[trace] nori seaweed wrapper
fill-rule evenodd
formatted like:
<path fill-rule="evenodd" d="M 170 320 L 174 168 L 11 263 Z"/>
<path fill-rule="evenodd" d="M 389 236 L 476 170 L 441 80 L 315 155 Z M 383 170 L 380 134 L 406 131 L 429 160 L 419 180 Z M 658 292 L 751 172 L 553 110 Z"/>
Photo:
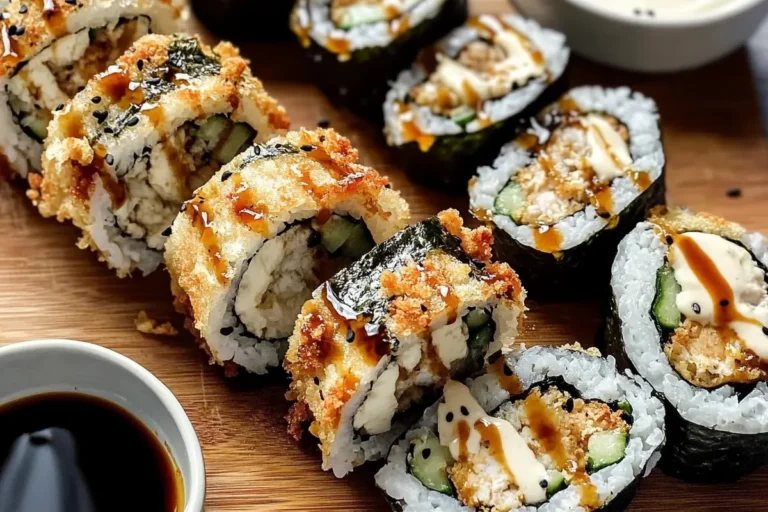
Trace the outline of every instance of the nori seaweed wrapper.
<path fill-rule="evenodd" d="M 479 166 L 491 164 L 498 155 L 502 146 L 516 137 L 525 126 L 524 122 L 538 113 L 542 108 L 558 99 L 568 88 L 567 70 L 561 77 L 547 87 L 542 95 L 518 114 L 476 132 L 437 136 L 435 141 L 428 151 L 422 151 L 417 142 L 413 141 L 396 147 L 395 154 L 400 165 L 406 169 L 409 177 L 415 182 L 427 187 L 453 193 L 464 193 L 469 180 Z"/>
<path fill-rule="evenodd" d="M 666 190 L 665 177 L 666 171 L 662 169 L 662 175 L 615 217 L 616 225 L 612 227 L 607 226 L 577 246 L 555 254 L 540 251 L 535 248 L 520 243 L 514 239 L 504 230 L 494 225 L 494 258 L 510 263 L 517 270 L 530 297 L 542 299 L 579 300 L 587 296 L 599 296 L 605 293 L 609 282 L 611 265 L 619 242 L 640 222 L 644 220 L 650 210 L 655 206 L 666 204 L 665 194 Z"/>
<path fill-rule="evenodd" d="M 194 12 L 204 25 L 216 35 L 227 39 L 241 41 L 250 41 L 273 42 L 290 40 L 289 15 L 293 5 L 293 0 L 270 0 L 266 1 L 244 0 L 231 0 L 224 2 L 209 0 L 191 0 L 191 5 Z M 258 27 L 254 27 L 254 22 L 258 22 Z"/>
<path fill-rule="evenodd" d="M 378 122 L 383 118 L 382 106 L 389 87 L 389 82 L 395 79 L 400 71 L 409 66 L 422 48 L 431 44 L 465 21 L 468 15 L 467 0 L 446 0 L 437 16 L 426 20 L 410 29 L 386 46 L 362 48 L 351 52 L 349 60 L 339 61 L 339 55 L 328 50 L 309 37 L 310 46 L 304 49 L 317 84 L 333 102 L 345 107 L 362 116 Z"/>
<path fill-rule="evenodd" d="M 667 439 L 659 466 L 667 474 L 686 481 L 697 482 L 731 482 L 739 479 L 768 462 L 768 433 L 754 434 L 730 433 L 702 426 L 684 419 L 676 409 L 661 394 L 657 393 L 664 402 L 666 411 L 665 431 Z M 604 332 L 605 351 L 616 359 L 618 368 L 628 369 L 642 376 L 634 366 L 625 351 L 621 330 L 622 323 L 615 300 L 612 295 L 609 306 Z"/>

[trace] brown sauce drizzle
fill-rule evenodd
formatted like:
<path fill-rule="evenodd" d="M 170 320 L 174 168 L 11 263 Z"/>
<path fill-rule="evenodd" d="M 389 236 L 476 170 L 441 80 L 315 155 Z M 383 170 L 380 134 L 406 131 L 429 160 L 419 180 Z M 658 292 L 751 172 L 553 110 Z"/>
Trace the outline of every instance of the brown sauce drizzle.
<path fill-rule="evenodd" d="M 627 174 L 629 178 L 633 183 L 638 190 L 642 192 L 646 190 L 651 186 L 652 183 L 649 172 L 630 170 Z"/>
<path fill-rule="evenodd" d="M 303 312 L 306 316 L 305 320 L 302 324 L 300 329 L 304 340 L 310 340 L 311 350 L 311 357 L 321 366 L 329 364 L 335 361 L 340 357 L 340 353 L 333 340 L 333 328 L 325 320 L 315 303 L 311 301 L 306 304 Z M 321 333 L 319 337 L 315 333 L 321 329 Z"/>
<path fill-rule="evenodd" d="M 535 245 L 538 250 L 543 252 L 554 253 L 561 251 L 562 241 L 562 234 L 553 226 L 549 226 L 547 230 L 542 232 L 539 226 L 532 226 L 533 234 Z"/>
<path fill-rule="evenodd" d="M 142 113 L 147 117 L 152 125 L 156 128 L 160 127 L 165 121 L 166 117 L 166 113 L 164 108 L 158 105 L 146 109 L 142 109 Z"/>
<path fill-rule="evenodd" d="M 588 475 L 580 468 L 578 472 L 573 475 L 570 483 L 577 486 L 579 488 L 580 496 L 580 505 L 587 510 L 591 510 L 600 509 L 601 504 L 596 486 L 592 483 Z"/>
<path fill-rule="evenodd" d="M 348 39 L 344 38 L 328 37 L 326 44 L 326 49 L 331 52 L 338 54 L 340 59 L 343 60 L 350 58 L 351 49 L 351 45 Z"/>
<path fill-rule="evenodd" d="M 390 35 L 393 39 L 399 37 L 407 32 L 411 27 L 409 18 L 406 13 L 401 18 L 393 19 L 390 22 L 388 28 Z"/>
<path fill-rule="evenodd" d="M 504 452 L 503 443 L 498 427 L 492 423 L 488 422 L 487 419 L 480 419 L 475 423 L 474 427 L 481 436 L 482 444 L 486 446 L 490 454 L 502 467 L 513 485 L 517 485 L 516 480 L 507 460 Z"/>
<path fill-rule="evenodd" d="M 736 308 L 733 290 L 714 262 L 692 238 L 684 235 L 674 237 L 674 242 L 683 254 L 692 270 L 709 294 L 714 306 L 714 325 L 720 327 L 725 327 L 732 322 L 741 322 L 758 325 L 762 325 L 758 320 L 744 316 Z"/>
<path fill-rule="evenodd" d="M 484 222 L 491 222 L 493 219 L 493 212 L 487 209 L 483 208 L 472 208 L 471 212 L 479 221 Z M 473 179 L 477 179 L 474 176 Z"/>
<path fill-rule="evenodd" d="M 580 113 L 581 109 L 574 99 L 568 96 L 564 96 L 559 100 L 557 104 L 560 110 L 566 113 Z"/>
<path fill-rule="evenodd" d="M 408 121 L 402 121 L 402 125 L 401 128 L 403 133 L 403 137 L 406 142 L 416 142 L 422 152 L 428 152 L 435 142 L 436 141 L 436 137 L 432 135 L 424 133 L 417 125 L 413 119 Z"/>
<path fill-rule="evenodd" d="M 459 460 L 466 460 L 468 456 L 468 442 L 471 432 L 471 428 L 469 424 L 464 420 L 458 421 L 457 427 L 459 442 Z"/>
<path fill-rule="evenodd" d="M 462 80 L 462 89 L 467 99 L 467 104 L 475 109 L 475 110 L 480 111 L 482 110 L 482 100 L 479 94 L 474 88 L 467 80 Z"/>
<path fill-rule="evenodd" d="M 508 392 L 512 397 L 520 395 L 523 391 L 523 387 L 518 377 L 506 365 L 504 357 L 498 357 L 498 359 L 491 364 L 488 370 L 496 377 L 501 388 Z"/>
<path fill-rule="evenodd" d="M 54 36 L 58 38 L 68 34 L 66 16 L 62 8 L 57 8 L 54 0 L 42 0 L 42 4 L 41 8 L 44 20 L 48 28 Z"/>
<path fill-rule="evenodd" d="M 229 196 L 231 200 L 237 219 L 254 231 L 265 237 L 269 234 L 269 210 L 266 204 L 258 200 L 253 191 L 242 179 L 240 175 L 233 176 L 234 190 Z"/>
<path fill-rule="evenodd" d="M 597 140 L 601 147 L 609 156 L 611 160 L 615 167 L 619 169 L 624 170 L 624 166 L 611 148 L 609 144 L 601 130 L 594 125 L 594 132 L 597 136 Z"/>
<path fill-rule="evenodd" d="M 198 229 L 201 239 L 202 244 L 206 248 L 214 268 L 218 280 L 221 284 L 225 284 L 229 281 L 225 274 L 228 270 L 228 264 L 223 260 L 218 237 L 212 226 L 214 215 L 204 196 L 198 195 L 187 203 L 185 210 L 189 216 L 193 225 Z"/>
<path fill-rule="evenodd" d="M 63 133 L 64 137 L 75 138 L 81 138 L 85 137 L 85 132 L 83 126 L 83 122 L 82 115 L 74 109 L 70 109 L 70 111 L 59 117 L 59 125 Z"/>
<path fill-rule="evenodd" d="M 612 189 L 609 187 L 604 187 L 596 193 L 592 195 L 593 205 L 600 216 L 611 216 L 613 209 Z"/>
<path fill-rule="evenodd" d="M 559 427 L 555 418 L 539 395 L 532 393 L 525 399 L 524 408 L 532 432 L 547 454 L 549 454 L 559 469 L 565 469 L 568 459 Z"/>
<path fill-rule="evenodd" d="M 85 201 L 89 200 L 93 191 L 94 183 L 94 178 L 98 175 L 104 188 L 110 196 L 114 207 L 118 208 L 123 205 L 127 198 L 127 193 L 124 186 L 113 178 L 111 174 L 105 170 L 105 158 L 107 154 L 106 148 L 102 144 L 98 144 L 93 147 L 94 153 L 92 162 L 88 165 L 81 165 L 77 162 L 73 162 L 73 166 L 75 170 L 71 187 L 71 193 L 81 201 Z"/>

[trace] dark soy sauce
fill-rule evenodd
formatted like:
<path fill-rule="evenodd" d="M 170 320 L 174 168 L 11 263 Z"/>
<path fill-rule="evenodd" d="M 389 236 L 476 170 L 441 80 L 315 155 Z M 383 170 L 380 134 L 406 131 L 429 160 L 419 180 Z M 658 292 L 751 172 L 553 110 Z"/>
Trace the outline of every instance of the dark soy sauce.
<path fill-rule="evenodd" d="M 70 432 L 75 438 L 78 466 L 90 493 L 96 512 L 181 512 L 184 508 L 184 490 L 182 477 L 167 451 L 154 434 L 139 420 L 123 408 L 107 400 L 79 393 L 62 392 L 41 394 L 17 400 L 0 406 L 0 467 L 4 466 L 16 440 L 22 435 L 50 428 L 61 428 Z"/>

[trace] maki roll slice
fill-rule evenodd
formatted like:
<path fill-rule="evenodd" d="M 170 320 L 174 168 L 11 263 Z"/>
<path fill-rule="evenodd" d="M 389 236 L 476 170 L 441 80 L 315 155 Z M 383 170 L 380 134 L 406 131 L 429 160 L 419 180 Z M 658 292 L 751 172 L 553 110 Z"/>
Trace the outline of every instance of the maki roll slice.
<path fill-rule="evenodd" d="M 0 3 L 0 123 L 0 174 L 15 175 L 25 178 L 30 171 L 39 171 L 42 149 L 54 111 L 60 108 L 85 86 L 90 78 L 108 67 L 136 40 L 149 33 L 172 33 L 177 29 L 184 12 L 175 2 L 160 0 L 134 0 L 112 1 L 81 0 L 74 2 L 59 0 L 12 0 Z"/>
<path fill-rule="evenodd" d="M 665 203 L 665 161 L 656 106 L 652 100 L 627 88 L 580 87 L 571 90 L 557 102 L 529 120 L 524 131 L 504 147 L 492 166 L 481 167 L 469 185 L 471 211 L 480 220 L 492 226 L 496 241 L 497 258 L 520 265 L 523 283 L 533 297 L 566 298 L 583 295 L 585 290 L 600 291 L 608 283 L 608 269 L 618 243 L 654 206 Z"/>
<path fill-rule="evenodd" d="M 409 219 L 408 205 L 376 170 L 357 164 L 357 153 L 348 140 L 329 130 L 307 131 L 301 130 L 251 147 L 226 166 L 188 200 L 174 222 L 167 242 L 165 259 L 171 278 L 177 309 L 187 316 L 187 327 L 198 337 L 200 345 L 209 355 L 211 363 L 225 366 L 225 374 L 232 376 L 241 368 L 261 375 L 280 364 L 301 307 L 322 280 L 404 227 Z"/>
<path fill-rule="evenodd" d="M 420 49 L 432 43 L 465 20 L 467 16 L 467 0 L 297 0 L 290 21 L 291 27 L 304 48 L 320 87 L 335 101 L 369 118 L 381 120 L 381 107 L 388 89 L 388 85 L 402 69 L 410 65 Z"/>
<path fill-rule="evenodd" d="M 184 201 L 191 198 L 192 192 L 254 141 L 263 142 L 288 128 L 289 122 L 284 109 L 266 93 L 260 82 L 250 74 L 247 63 L 233 46 L 225 42 L 212 49 L 194 37 L 185 35 L 149 35 L 141 39 L 104 72 L 91 79 L 85 89 L 61 110 L 55 113 L 43 157 L 43 176 L 31 175 L 29 196 L 43 216 L 72 221 L 84 233 L 77 246 L 92 249 L 122 278 L 137 269 L 146 275 L 156 269 L 162 261 L 162 251 L 171 224 Z"/>
<path fill-rule="evenodd" d="M 667 472 L 684 479 L 698 481 L 732 481 L 768 462 L 768 279 L 765 274 L 768 263 L 768 240 L 761 234 L 748 232 L 742 227 L 719 217 L 678 208 L 667 210 L 659 207 L 646 222 L 640 223 L 621 243 L 612 269 L 610 310 L 605 333 L 608 350 L 625 366 L 634 369 L 649 382 L 664 400 L 668 411 L 667 446 L 664 451 L 661 466 Z"/>
<path fill-rule="evenodd" d="M 396 148 L 411 177 L 427 186 L 454 189 L 464 187 L 472 172 L 478 165 L 491 162 L 501 146 L 513 135 L 520 120 L 532 115 L 563 92 L 564 76 L 570 54 L 562 34 L 539 26 L 536 22 L 513 15 L 495 16 L 483 15 L 472 19 L 453 31 L 433 47 L 425 49 L 414 64 L 400 73 L 388 93 L 384 104 L 385 134 L 389 145 Z"/>
<path fill-rule="evenodd" d="M 524 291 L 515 272 L 507 265 L 490 261 L 491 237 L 487 229 L 466 230 L 456 210 L 449 210 L 405 229 L 320 286 L 304 306 L 294 328 L 284 365 L 293 377 L 288 397 L 296 401 L 288 414 L 289 432 L 299 439 L 307 422 L 309 432 L 320 440 L 322 467 L 340 477 L 367 461 L 384 457 L 390 445 L 437 395 L 446 381 L 478 373 L 487 355 L 514 342 L 524 309 Z"/>
<path fill-rule="evenodd" d="M 528 350 L 514 350 L 504 358 L 498 353 L 493 356 L 489 372 L 465 384 L 452 380 L 446 383 L 441 401 L 425 411 L 422 418 L 391 448 L 386 465 L 375 476 L 377 485 L 384 491 L 394 510 L 407 511 L 567 511 L 624 511 L 634 494 L 636 483 L 654 467 L 664 440 L 664 407 L 644 380 L 617 371 L 613 360 L 569 348 L 534 347 Z"/>

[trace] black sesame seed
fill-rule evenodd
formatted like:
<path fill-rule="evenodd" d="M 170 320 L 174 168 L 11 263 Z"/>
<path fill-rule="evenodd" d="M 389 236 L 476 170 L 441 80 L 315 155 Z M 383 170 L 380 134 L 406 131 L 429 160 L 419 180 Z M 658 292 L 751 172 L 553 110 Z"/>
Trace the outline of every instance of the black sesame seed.
<path fill-rule="evenodd" d="M 513 373 L 512 369 L 505 365 L 504 364 L 503 372 L 505 376 L 509 376 L 508 377 L 513 375 Z"/>
<path fill-rule="evenodd" d="M 329 120 L 325 119 L 322 119 L 318 121 L 317 126 L 324 129 L 329 128 L 331 124 Z"/>
<path fill-rule="evenodd" d="M 321 400 L 324 400 L 324 395 L 322 389 L 319 390 L 319 395 Z"/>
<path fill-rule="evenodd" d="M 348 329 L 346 336 L 346 340 L 348 343 L 352 343 L 355 339 L 355 334 L 354 330 L 350 329 Z"/>
<path fill-rule="evenodd" d="M 254 153 L 256 156 L 260 155 L 261 151 L 261 147 L 259 146 L 254 146 L 253 149 Z"/>
<path fill-rule="evenodd" d="M 146 79 L 146 83 L 151 86 L 159 85 L 161 81 L 161 79 L 159 78 L 151 78 L 147 80 Z"/>
<path fill-rule="evenodd" d="M 99 124 L 101 124 L 105 121 L 109 114 L 105 111 L 95 111 L 93 112 L 93 116 L 97 119 Z"/>
<path fill-rule="evenodd" d="M 446 415 L 446 421 L 449 423 L 453 421 L 454 416 L 452 412 L 448 412 Z"/>
<path fill-rule="evenodd" d="M 186 206 L 187 206 L 186 202 L 183 202 L 180 207 L 180 212 L 184 212 L 186 210 Z"/>
<path fill-rule="evenodd" d="M 469 412 L 466 406 L 461 406 L 460 410 L 462 414 L 462 415 L 467 416 L 469 415 Z"/>
<path fill-rule="evenodd" d="M 429 458 L 431 454 L 431 449 L 427 448 L 425 448 L 421 453 L 423 459 L 425 460 Z"/>
<path fill-rule="evenodd" d="M 741 197 L 743 191 L 739 188 L 735 187 L 734 188 L 730 188 L 726 190 L 726 196 L 732 198 L 736 198 Z"/>
<path fill-rule="evenodd" d="M 388 183 L 384 185 L 384 188 L 389 189 L 391 189 L 391 185 L 392 184 Z"/>
<path fill-rule="evenodd" d="M 22 5 L 19 10 L 19 14 L 25 14 L 28 12 L 28 8 L 26 5 Z"/>
<path fill-rule="evenodd" d="M 60 104 L 58 105 L 57 105 L 55 109 L 56 111 L 60 111 L 64 108 L 64 104 Z"/>
<path fill-rule="evenodd" d="M 427 306 L 423 304 L 422 305 L 421 303 L 420 308 L 422 312 L 427 312 L 428 310 Z"/>
<path fill-rule="evenodd" d="M 765 335 L 768 336 L 768 326 L 763 326 L 762 330 Z"/>
<path fill-rule="evenodd" d="M 234 327 L 230 326 L 226 327 L 224 327 L 220 329 L 220 334 L 226 336 L 232 334 L 234 331 Z"/>
<path fill-rule="evenodd" d="M 25 31 L 25 27 L 18 27 L 16 32 L 16 36 L 19 37 L 24 35 Z"/>
<path fill-rule="evenodd" d="M 114 133 L 114 129 L 111 127 L 105 127 L 103 131 L 107 134 L 112 134 Z"/>
<path fill-rule="evenodd" d="M 691 307 L 694 313 L 698 314 L 701 312 L 701 308 L 699 304 L 697 303 L 693 303 Z"/>
<path fill-rule="evenodd" d="M 97 104 L 98 104 L 101 102 L 102 98 L 100 96 L 96 96 L 91 99 L 92 103 Z"/>
<path fill-rule="evenodd" d="M 152 149 L 151 147 L 147 146 L 145 146 L 142 151 L 144 154 L 148 154 L 151 153 Z"/>
<path fill-rule="evenodd" d="M 549 487 L 548 486 L 548 484 L 547 480 L 541 480 L 539 483 L 540 487 L 545 488 Z"/>
<path fill-rule="evenodd" d="M 107 154 L 105 158 L 106 163 L 111 166 L 114 164 L 114 159 L 113 155 L 109 154 Z"/>
<path fill-rule="evenodd" d="M 135 116 L 134 116 L 130 118 L 127 123 L 127 126 L 131 127 L 136 126 L 139 122 L 139 118 Z"/>
<path fill-rule="evenodd" d="M 300 148 L 302 151 L 309 152 L 314 150 L 315 148 L 315 146 L 309 144 L 305 144 L 300 147 Z"/>
<path fill-rule="evenodd" d="M 319 137 L 319 141 L 322 143 L 325 142 L 326 139 L 324 135 L 322 135 Z"/>
<path fill-rule="evenodd" d="M 720 301 L 720 305 L 723 307 L 727 307 L 729 305 L 729 301 L 726 299 L 724 299 Z"/>
<path fill-rule="evenodd" d="M 15 36 L 17 31 L 17 29 L 16 25 L 11 25 L 8 28 L 7 32 L 9 36 Z"/>
<path fill-rule="evenodd" d="M 637 8 L 633 11 L 636 16 L 638 16 L 642 15 L 642 10 L 638 8 Z"/>
<path fill-rule="evenodd" d="M 231 177 L 233 173 L 230 171 L 224 171 L 222 174 L 221 181 L 223 182 L 227 180 Z"/>
<path fill-rule="evenodd" d="M 313 380 L 314 380 L 315 385 L 319 385 L 320 384 L 320 380 L 319 377 L 315 376 Z"/>
<path fill-rule="evenodd" d="M 169 227 L 165 229 L 162 233 L 162 236 L 168 237 L 169 236 L 172 234 L 172 227 L 169 226 Z"/>
<path fill-rule="evenodd" d="M 674 241 L 673 237 L 671 235 L 667 235 L 666 237 L 666 241 L 668 245 L 671 245 Z"/>
<path fill-rule="evenodd" d="M 650 17 L 655 17 L 655 11 L 650 9 L 647 11 L 647 15 Z"/>
<path fill-rule="evenodd" d="M 569 413 L 573 411 L 574 406 L 574 402 L 573 398 L 569 397 L 563 405 L 563 409 L 567 412 Z"/>
<path fill-rule="evenodd" d="M 65 4 L 66 3 L 70 5 L 75 5 L 77 4 L 77 0 L 65 0 Z"/>
<path fill-rule="evenodd" d="M 137 62 L 137 67 L 140 72 L 142 70 L 144 65 L 144 61 L 141 59 L 140 58 Z"/>

